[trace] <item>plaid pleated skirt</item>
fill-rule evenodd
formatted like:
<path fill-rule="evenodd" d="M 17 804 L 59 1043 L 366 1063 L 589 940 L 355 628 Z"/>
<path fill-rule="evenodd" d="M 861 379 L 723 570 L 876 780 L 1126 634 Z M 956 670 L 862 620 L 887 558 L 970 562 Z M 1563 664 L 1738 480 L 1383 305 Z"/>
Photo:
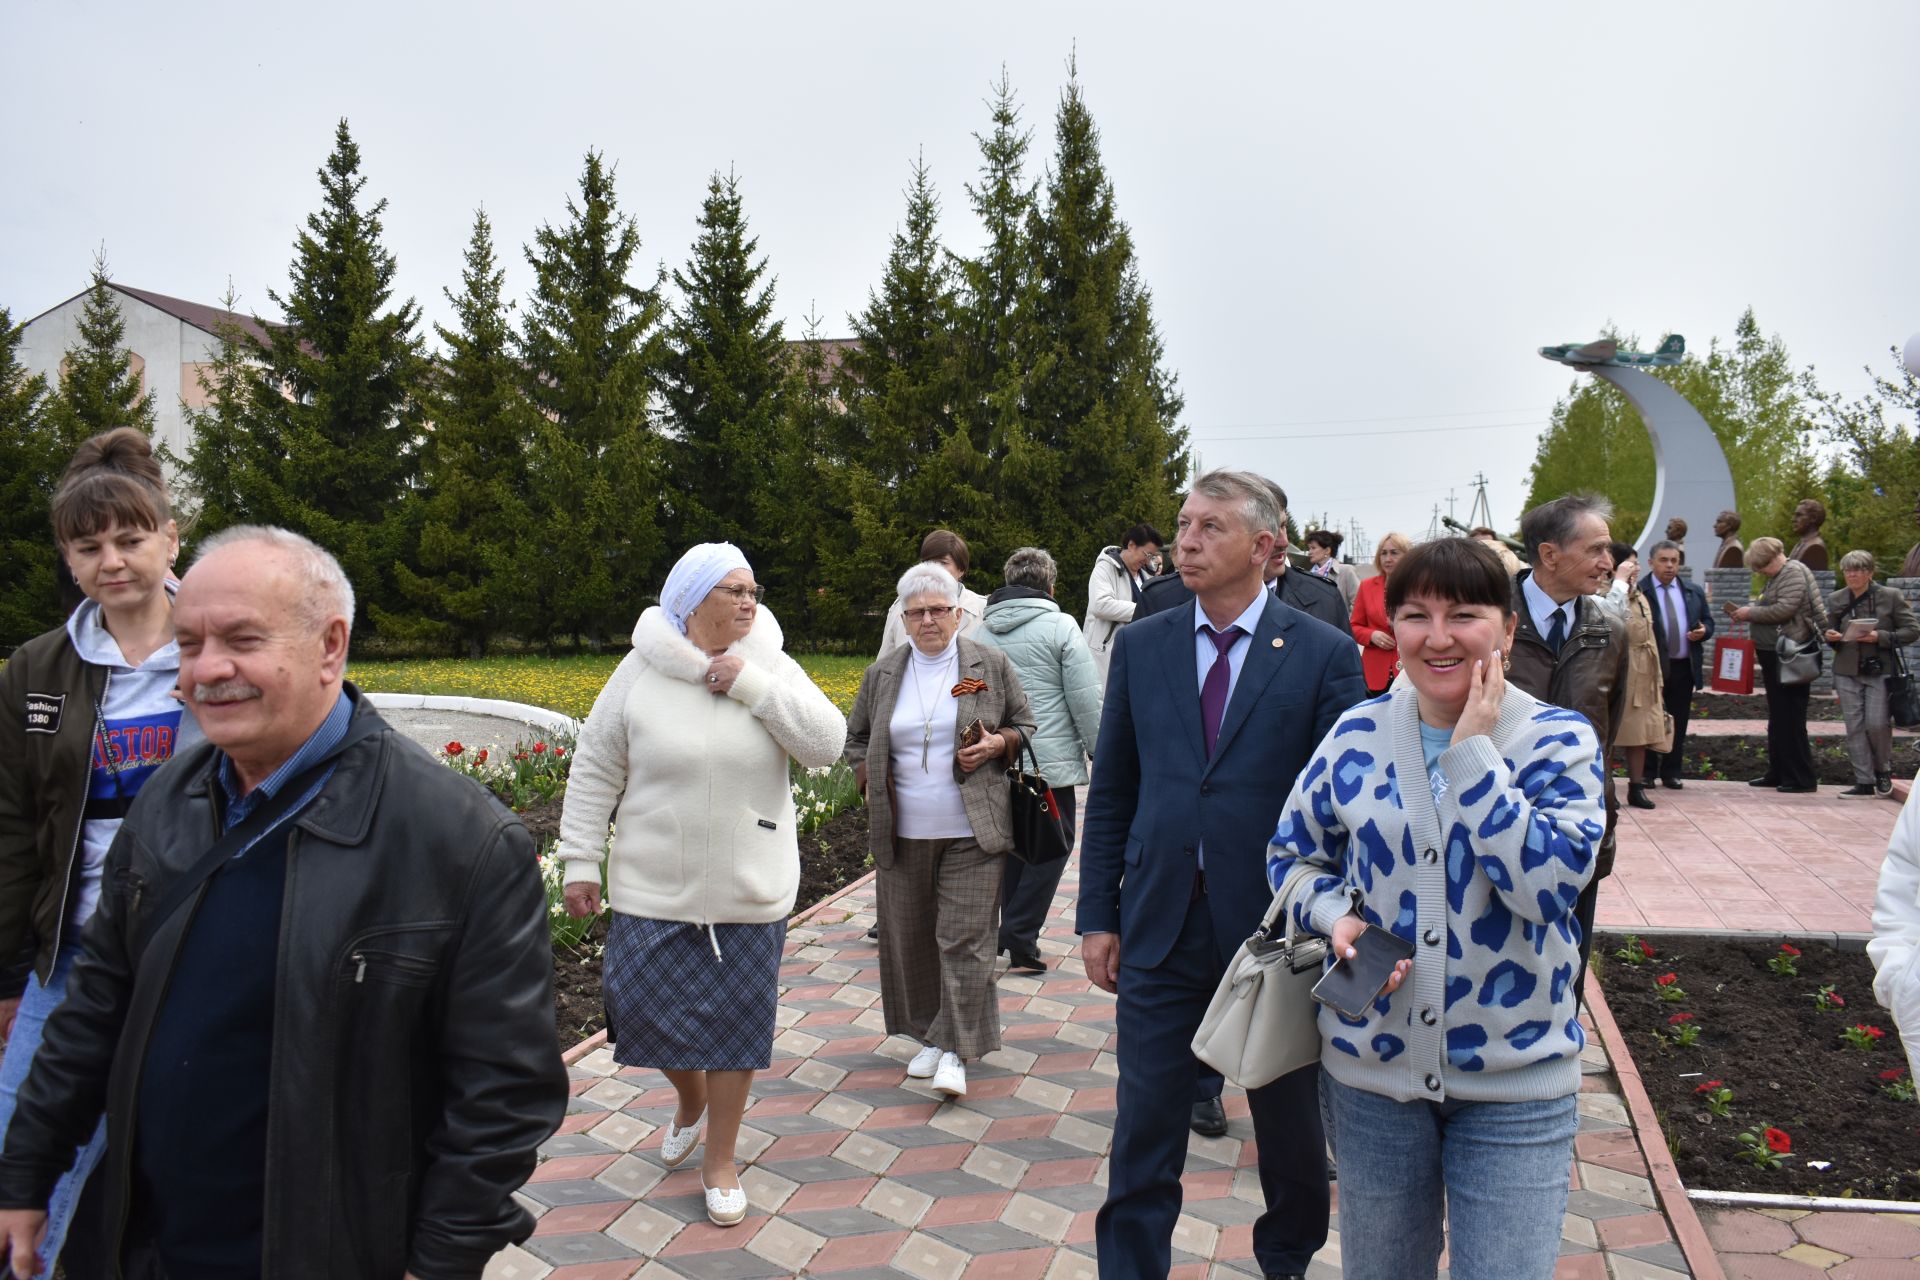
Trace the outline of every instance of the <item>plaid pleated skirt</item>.
<path fill-rule="evenodd" d="M 622 1065 L 669 1070 L 761 1070 L 770 1065 L 778 997 L 778 975 L 787 922 L 706 926 L 616 913 L 611 918 L 602 978 L 609 1033 L 616 1061 Z"/>

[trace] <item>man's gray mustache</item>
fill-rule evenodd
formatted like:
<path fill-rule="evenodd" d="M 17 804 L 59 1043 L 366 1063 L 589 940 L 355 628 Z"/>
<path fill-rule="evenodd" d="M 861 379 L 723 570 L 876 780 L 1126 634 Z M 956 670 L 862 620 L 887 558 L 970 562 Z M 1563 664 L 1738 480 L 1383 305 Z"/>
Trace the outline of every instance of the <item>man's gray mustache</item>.
<path fill-rule="evenodd" d="M 224 702 L 258 698 L 262 696 L 260 689 L 244 682 L 227 682 L 219 684 L 196 684 L 193 688 L 193 698 L 196 703 L 203 703 L 209 701 L 219 701 Z"/>

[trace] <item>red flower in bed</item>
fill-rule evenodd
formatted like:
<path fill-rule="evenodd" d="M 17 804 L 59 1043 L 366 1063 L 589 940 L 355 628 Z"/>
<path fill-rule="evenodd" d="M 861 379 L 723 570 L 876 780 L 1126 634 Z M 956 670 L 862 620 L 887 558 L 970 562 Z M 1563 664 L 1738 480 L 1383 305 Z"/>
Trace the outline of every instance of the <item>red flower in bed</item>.
<path fill-rule="evenodd" d="M 1790 1153 L 1792 1148 L 1791 1138 L 1785 1131 L 1772 1127 L 1767 1127 L 1764 1132 L 1764 1137 L 1769 1149 L 1776 1153 L 1783 1154 Z"/>
<path fill-rule="evenodd" d="M 1677 980 L 1677 973 L 1669 972 L 1657 978 L 1656 982 L 1658 986 L 1665 987 L 1673 985 Z"/>
<path fill-rule="evenodd" d="M 1669 1025 L 1678 1025 L 1694 1019 L 1695 1014 L 1687 1012 L 1680 1012 L 1671 1016 L 1668 1021 Z"/>

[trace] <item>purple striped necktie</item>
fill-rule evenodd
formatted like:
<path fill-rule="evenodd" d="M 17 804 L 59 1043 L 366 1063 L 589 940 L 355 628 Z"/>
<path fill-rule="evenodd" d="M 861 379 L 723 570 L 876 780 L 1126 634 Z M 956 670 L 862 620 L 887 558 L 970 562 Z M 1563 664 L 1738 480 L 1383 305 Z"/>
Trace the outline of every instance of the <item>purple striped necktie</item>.
<path fill-rule="evenodd" d="M 1200 693 L 1204 743 L 1208 760 L 1213 757 L 1231 685 L 1230 649 L 1244 631 L 1235 624 L 1218 633 L 1204 624 L 1202 628 L 1216 648 L 1216 656 L 1205 677 Z"/>

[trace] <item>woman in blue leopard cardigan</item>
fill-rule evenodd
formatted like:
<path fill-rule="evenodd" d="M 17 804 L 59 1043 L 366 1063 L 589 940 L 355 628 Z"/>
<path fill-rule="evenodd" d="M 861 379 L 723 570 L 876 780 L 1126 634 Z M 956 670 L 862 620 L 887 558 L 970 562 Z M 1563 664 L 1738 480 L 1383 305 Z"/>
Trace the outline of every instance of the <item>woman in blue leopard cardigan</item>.
<path fill-rule="evenodd" d="M 1579 928 L 1573 912 L 1604 833 L 1604 782 L 1599 742 L 1586 719 L 1506 686 L 1501 671 L 1515 632 L 1511 581 L 1490 548 L 1466 538 L 1430 541 L 1407 554 L 1390 583 L 1386 602 L 1407 680 L 1342 716 L 1297 781 L 1267 857 L 1276 890 L 1297 870 L 1304 882 L 1292 896 L 1297 923 L 1330 938 L 1335 954 L 1349 956 L 1363 930 L 1384 927 L 1416 947 L 1361 1019 L 1319 1009 L 1325 1088 L 1340 1161 L 1342 1263 L 1347 1280 L 1395 1280 L 1435 1276 L 1447 1227 L 1454 1280 L 1546 1280 L 1554 1271 L 1568 1189 L 1584 1034 L 1576 1016 Z"/>

